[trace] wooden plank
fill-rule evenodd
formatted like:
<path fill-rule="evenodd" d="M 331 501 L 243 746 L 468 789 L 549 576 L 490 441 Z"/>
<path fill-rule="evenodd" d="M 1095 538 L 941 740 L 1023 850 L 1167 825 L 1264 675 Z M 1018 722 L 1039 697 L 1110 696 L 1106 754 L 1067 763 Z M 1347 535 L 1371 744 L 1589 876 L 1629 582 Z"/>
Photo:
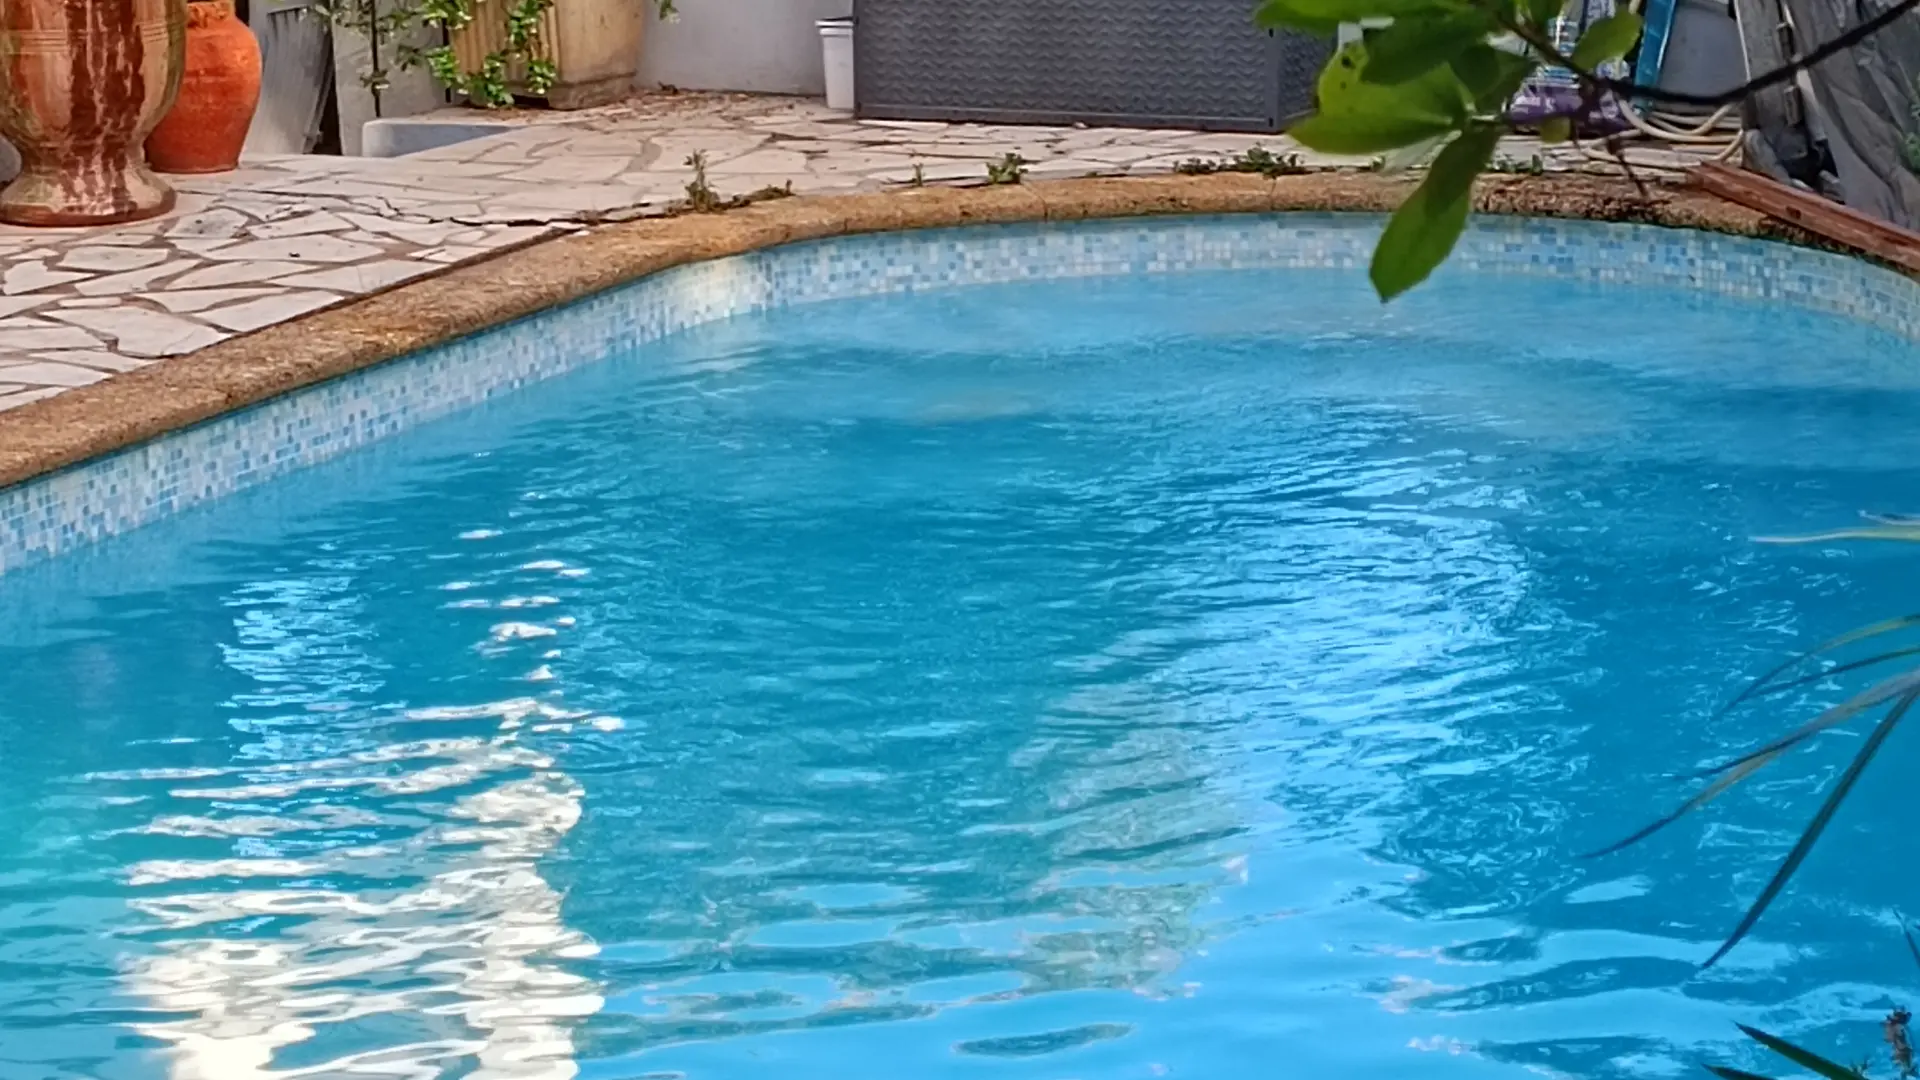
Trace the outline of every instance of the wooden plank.
<path fill-rule="evenodd" d="M 1690 181 L 1704 190 L 1912 272 L 1920 273 L 1920 235 L 1807 191 L 1719 163 L 1706 163 L 1689 170 Z"/>

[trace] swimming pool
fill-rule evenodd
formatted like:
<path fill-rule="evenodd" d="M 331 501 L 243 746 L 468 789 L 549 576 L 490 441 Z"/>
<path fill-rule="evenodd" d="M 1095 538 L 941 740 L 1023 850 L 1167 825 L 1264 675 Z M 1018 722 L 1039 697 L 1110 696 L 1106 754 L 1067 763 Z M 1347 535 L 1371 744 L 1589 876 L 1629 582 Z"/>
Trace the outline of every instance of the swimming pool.
<path fill-rule="evenodd" d="M 1276 218 L 969 232 L 816 245 L 705 268 L 188 433 L 220 466 L 190 462 L 209 500 L 182 514 L 132 497 L 126 471 L 64 477 L 64 498 L 111 490 L 134 530 L 45 559 L 14 529 L 17 568 L 2 577 L 0 860 L 0 1076 L 1343 1076 L 1663 1076 L 1748 1057 L 1730 1023 L 1758 1019 L 1852 1059 L 1873 1051 L 1873 1020 L 1913 982 L 1893 914 L 1911 894 L 1896 786 L 1911 749 L 1891 747 L 1786 898 L 1720 969 L 1695 972 L 1782 854 L 1851 739 L 1837 737 L 1672 833 L 1599 863 L 1575 858 L 1672 802 L 1669 772 L 1713 759 L 1844 691 L 1830 684 L 1709 724 L 1711 709 L 1784 652 L 1920 600 L 1901 552 L 1753 546 L 1750 535 L 1830 527 L 1865 509 L 1909 509 L 1920 473 L 1920 372 L 1904 311 L 1835 258 L 1653 229 L 1500 223 L 1470 237 L 1467 264 L 1382 311 L 1357 268 L 1375 227 L 1364 220 Z M 44 519 L 102 520 L 46 497 Z M 1014 265 L 1081 268 L 1006 281 Z M 1636 265 L 1667 288 L 1620 284 Z"/>

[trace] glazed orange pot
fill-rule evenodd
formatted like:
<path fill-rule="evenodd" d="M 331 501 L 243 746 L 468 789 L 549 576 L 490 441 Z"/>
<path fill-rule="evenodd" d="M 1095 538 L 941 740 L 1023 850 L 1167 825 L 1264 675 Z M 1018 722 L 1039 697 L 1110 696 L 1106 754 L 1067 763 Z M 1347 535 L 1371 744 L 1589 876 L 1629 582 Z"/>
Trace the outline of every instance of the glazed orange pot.
<path fill-rule="evenodd" d="M 0 0 L 0 132 L 22 156 L 22 172 L 0 195 L 0 220 L 13 224 L 59 226 L 110 224 L 155 216 L 172 208 L 174 191 L 147 168 L 141 147 L 177 93 L 185 51 L 186 0 Z"/>
<path fill-rule="evenodd" d="M 236 17 L 233 0 L 193 0 L 189 3 L 184 77 L 176 102 L 146 142 L 147 157 L 154 168 L 166 173 L 202 173 L 228 171 L 238 166 L 241 151 L 259 100 L 261 84 L 261 53 L 252 31 Z"/>

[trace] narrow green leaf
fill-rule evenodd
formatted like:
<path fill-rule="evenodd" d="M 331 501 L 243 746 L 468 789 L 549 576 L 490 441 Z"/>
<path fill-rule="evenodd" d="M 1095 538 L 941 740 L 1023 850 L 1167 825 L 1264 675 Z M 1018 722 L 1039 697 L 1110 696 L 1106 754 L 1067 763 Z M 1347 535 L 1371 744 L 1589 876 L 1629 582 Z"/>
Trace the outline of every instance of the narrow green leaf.
<path fill-rule="evenodd" d="M 1604 848 L 1585 854 L 1582 858 L 1596 858 L 1611 854 L 1637 843 L 1710 802 L 1779 757 L 1784 751 L 1777 750 L 1768 754 L 1751 758 L 1721 775 L 1712 783 L 1668 814 L 1625 838 Z"/>
<path fill-rule="evenodd" d="M 1484 113 L 1502 110 L 1538 66 L 1532 58 L 1487 44 L 1470 47 L 1450 60 L 1450 67 L 1468 91 L 1476 110 Z"/>
<path fill-rule="evenodd" d="M 1843 1066 L 1761 1030 L 1742 1024 L 1736 1026 L 1751 1038 L 1803 1068 L 1829 1080 L 1862 1080 L 1862 1075 L 1858 1070 Z"/>
<path fill-rule="evenodd" d="M 1502 130 L 1494 125 L 1477 125 L 1447 145 L 1431 165 L 1423 182 L 1393 215 L 1374 252 L 1369 276 L 1382 300 L 1389 300 L 1425 280 L 1451 251 L 1464 228 L 1470 210 L 1472 184 L 1489 162 Z"/>
<path fill-rule="evenodd" d="M 1288 134 L 1311 149 L 1337 154 L 1373 154 L 1408 146 L 1460 128 L 1469 116 L 1465 89 L 1449 67 L 1439 66 L 1415 77 L 1392 85 L 1380 85 L 1360 78 L 1369 57 L 1364 44 L 1355 41 L 1337 53 L 1322 72 L 1318 84 L 1318 112 L 1290 128 Z"/>
<path fill-rule="evenodd" d="M 1754 538 L 1756 542 L 1771 544 L 1801 544 L 1827 542 L 1843 540 L 1878 540 L 1911 542 L 1920 541 L 1920 526 L 1904 523 L 1900 524 L 1880 524 L 1797 536 L 1763 536 Z"/>
<path fill-rule="evenodd" d="M 1570 117 L 1551 117 L 1539 125 L 1539 136 L 1543 144 L 1552 145 L 1566 142 L 1572 135 L 1572 123 Z"/>
<path fill-rule="evenodd" d="M 1787 734 L 1740 756 L 1702 771 L 1699 775 L 1704 778 L 1739 769 L 1752 761 L 1763 758 L 1770 760 L 1813 736 L 1847 721 L 1871 708 L 1920 689 L 1920 670 L 1911 669 L 1874 685 L 1835 706 L 1831 707 Z"/>
<path fill-rule="evenodd" d="M 1622 58 L 1635 46 L 1641 33 L 1641 17 L 1632 11 L 1621 10 L 1592 24 L 1581 37 L 1570 57 L 1577 69 L 1590 72 L 1604 63 Z"/>
<path fill-rule="evenodd" d="M 1369 35 L 1366 40 L 1367 60 L 1361 76 L 1368 82 L 1391 85 L 1417 77 L 1442 64 L 1447 64 L 1471 46 L 1481 43 L 1496 27 L 1485 15 L 1476 10 L 1464 13 L 1436 15 L 1413 15 L 1396 18 L 1391 25 Z"/>
<path fill-rule="evenodd" d="M 1869 736 L 1776 873 L 1729 937 L 1702 967 L 1711 967 L 1737 945 L 1752 928 L 1802 864 L 1866 767 L 1920 696 L 1920 690 L 1912 690 L 1898 700 Z M 1749 1034 L 1806 1068 L 1845 1080 L 1856 1080 L 1858 1075 L 1855 1071 L 1823 1072 L 1818 1064 L 1833 1065 L 1817 1057 L 1800 1051 L 1805 1057 L 1797 1057 L 1750 1030 Z"/>
<path fill-rule="evenodd" d="M 1726 1080 L 1771 1080 L 1773 1079 L 1742 1070 L 1722 1066 L 1708 1065 L 1704 1067 L 1710 1072 Z"/>
<path fill-rule="evenodd" d="M 1852 671 L 1920 654 L 1920 646 L 1909 646 L 1824 668 L 1802 676 L 1766 687 L 1755 696 L 1772 696 L 1790 691 L 1807 685 L 1824 681 Z"/>
<path fill-rule="evenodd" d="M 1744 702 L 1763 693 L 1765 688 L 1776 678 L 1795 667 L 1822 654 L 1874 637 L 1920 625 L 1920 614 L 1912 614 L 1867 625 L 1826 640 L 1803 652 L 1789 658 L 1759 677 L 1742 692 L 1714 714 L 1712 720 L 1718 720 Z"/>

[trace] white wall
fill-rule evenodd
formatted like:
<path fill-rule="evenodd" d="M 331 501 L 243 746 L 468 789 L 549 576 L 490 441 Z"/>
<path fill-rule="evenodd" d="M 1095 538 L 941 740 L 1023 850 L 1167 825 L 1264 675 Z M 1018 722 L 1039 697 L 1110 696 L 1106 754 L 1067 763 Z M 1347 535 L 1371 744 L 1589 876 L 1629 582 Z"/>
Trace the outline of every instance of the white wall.
<path fill-rule="evenodd" d="M 444 107 L 447 103 L 446 93 L 423 68 L 390 71 L 390 87 L 382 92 L 377 113 L 373 95 L 363 86 L 362 77 L 370 67 L 370 48 L 364 35 L 336 25 L 333 29 L 333 54 L 342 152 L 350 157 L 361 155 L 361 132 L 364 124 L 378 116 L 397 117 L 417 115 Z M 416 34 L 415 43 L 420 47 L 431 47 L 435 42 L 429 33 L 423 30 Z M 392 44 L 385 45 L 387 65 L 393 67 Z"/>
<path fill-rule="evenodd" d="M 253 0 L 250 9 L 251 26 L 261 49 L 263 71 L 261 98 L 243 149 L 243 157 L 271 154 L 300 154 L 308 152 L 320 138 L 331 71 L 330 24 L 312 9 L 312 0 Z"/>
<path fill-rule="evenodd" d="M 661 23 L 650 1 L 646 39 L 638 74 L 640 86 L 670 85 L 684 89 L 727 90 L 786 94 L 822 95 L 825 91 L 821 51 L 815 20 L 851 15 L 852 0 L 676 0 L 678 15 L 674 22 Z"/>

